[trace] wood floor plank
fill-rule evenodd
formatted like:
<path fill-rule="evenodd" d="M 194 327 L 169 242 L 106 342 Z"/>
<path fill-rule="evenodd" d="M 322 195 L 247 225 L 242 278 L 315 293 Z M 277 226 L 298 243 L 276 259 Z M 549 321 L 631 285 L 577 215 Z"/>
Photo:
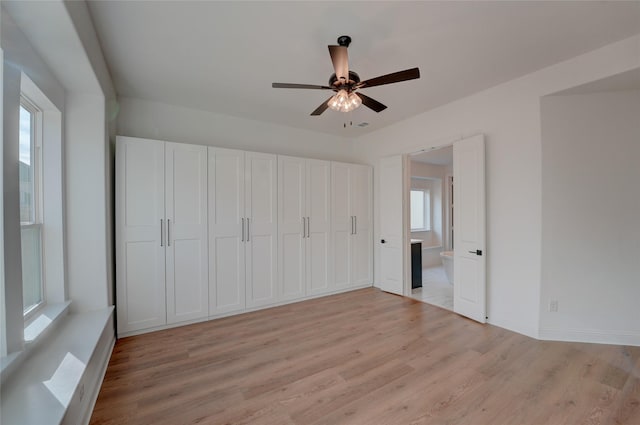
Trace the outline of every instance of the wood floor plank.
<path fill-rule="evenodd" d="M 531 425 L 545 424 L 640 425 L 640 347 L 538 341 L 491 325 L 482 325 L 437 307 L 369 288 L 342 294 L 117 340 L 90 423 L 95 425 L 128 424 L 267 424 L 290 425 L 380 424 Z"/>

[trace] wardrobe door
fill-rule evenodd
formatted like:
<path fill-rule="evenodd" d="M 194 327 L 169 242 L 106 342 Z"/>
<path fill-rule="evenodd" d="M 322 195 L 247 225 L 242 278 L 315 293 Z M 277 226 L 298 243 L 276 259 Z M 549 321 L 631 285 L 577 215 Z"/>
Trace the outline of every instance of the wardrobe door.
<path fill-rule="evenodd" d="M 278 269 L 280 297 L 283 301 L 302 297 L 305 293 L 305 263 L 306 225 L 307 221 L 306 216 L 305 194 L 306 160 L 301 158 L 278 156 L 278 255 Z"/>
<path fill-rule="evenodd" d="M 278 300 L 277 281 L 277 162 L 276 155 L 250 152 L 245 152 L 245 188 L 246 262 L 246 299 L 247 307 L 253 307 L 266 305 L 274 303 Z"/>
<path fill-rule="evenodd" d="M 209 316 L 244 309 L 245 305 L 245 243 L 246 233 L 244 204 L 245 200 L 245 153 L 242 151 L 209 147 L 208 151 L 209 235 Z"/>
<path fill-rule="evenodd" d="M 353 232 L 354 220 L 350 210 L 351 196 L 351 168 L 350 164 L 331 162 L 331 200 L 332 222 L 332 244 L 333 248 L 332 257 L 333 278 L 331 283 L 334 288 L 341 289 L 350 286 L 352 278 L 351 263 L 352 248 L 351 248 Z"/>
<path fill-rule="evenodd" d="M 116 144 L 116 249 L 117 329 L 120 334 L 166 324 L 165 283 L 165 247 L 166 243 L 164 207 L 165 201 L 164 192 L 164 142 L 124 137 L 118 137 Z"/>
<path fill-rule="evenodd" d="M 330 282 L 332 278 L 331 267 L 331 173 L 331 163 L 326 161 L 308 159 L 306 170 L 306 228 L 306 259 L 305 263 L 306 269 L 306 295 L 320 294 L 330 290 Z"/>
<path fill-rule="evenodd" d="M 352 286 L 364 286 L 373 284 L 373 265 L 372 256 L 373 252 L 372 211 L 372 171 L 370 167 L 362 165 L 351 165 L 351 184 L 352 188 L 351 205 L 351 213 L 354 217 L 352 241 L 352 252 L 351 256 L 352 266 Z"/>
<path fill-rule="evenodd" d="M 165 143 L 165 169 L 166 251 L 167 323 L 174 323 L 202 318 L 208 316 L 208 282 L 207 197 L 207 147 L 174 143 Z"/>

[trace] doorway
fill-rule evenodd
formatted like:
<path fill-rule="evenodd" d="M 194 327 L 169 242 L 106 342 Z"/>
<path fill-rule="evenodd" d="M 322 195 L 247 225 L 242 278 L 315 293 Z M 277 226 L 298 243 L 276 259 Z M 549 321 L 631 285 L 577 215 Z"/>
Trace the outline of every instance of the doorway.
<path fill-rule="evenodd" d="M 453 248 L 453 311 L 482 323 L 486 322 L 486 236 L 485 185 L 485 146 L 484 135 L 480 134 L 453 142 L 453 205 L 452 224 L 455 229 L 450 243 Z M 411 233 L 406 223 L 410 222 L 410 181 L 408 161 L 409 154 L 381 158 L 377 175 L 380 199 L 385 199 L 379 205 L 379 228 L 380 234 L 379 257 L 380 271 L 376 286 L 385 291 L 400 295 L 409 296 L 412 290 L 410 251 Z"/>
<path fill-rule="evenodd" d="M 410 154 L 407 161 L 409 180 L 409 218 L 406 231 L 410 234 L 411 292 L 407 294 L 411 298 L 453 311 L 454 280 L 453 275 L 453 245 L 452 241 L 453 225 L 453 197 L 452 184 L 454 171 L 453 166 L 453 146 L 449 145 L 435 149 L 423 150 Z"/>

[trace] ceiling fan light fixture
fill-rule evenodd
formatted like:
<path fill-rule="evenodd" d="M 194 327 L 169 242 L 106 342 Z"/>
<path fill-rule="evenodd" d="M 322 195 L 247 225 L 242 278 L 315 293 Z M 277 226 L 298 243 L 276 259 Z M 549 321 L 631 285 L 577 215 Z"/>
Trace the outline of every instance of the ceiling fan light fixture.
<path fill-rule="evenodd" d="M 354 93 L 357 90 L 421 78 L 418 67 L 380 76 L 362 81 L 357 73 L 349 69 L 347 49 L 351 41 L 350 36 L 340 36 L 338 40 L 338 45 L 328 45 L 329 52 L 335 73 L 330 76 L 328 85 L 324 86 L 318 85 L 286 83 L 272 83 L 273 88 L 331 90 L 338 92 L 317 107 L 310 115 L 319 116 L 328 108 L 340 112 L 349 112 L 363 105 L 377 113 L 387 109 L 385 105 L 364 94 Z"/>
<path fill-rule="evenodd" d="M 349 112 L 357 108 L 362 104 L 362 99 L 353 92 L 349 93 L 345 90 L 341 89 L 329 100 L 328 104 L 329 108 L 336 111 L 343 112 Z"/>

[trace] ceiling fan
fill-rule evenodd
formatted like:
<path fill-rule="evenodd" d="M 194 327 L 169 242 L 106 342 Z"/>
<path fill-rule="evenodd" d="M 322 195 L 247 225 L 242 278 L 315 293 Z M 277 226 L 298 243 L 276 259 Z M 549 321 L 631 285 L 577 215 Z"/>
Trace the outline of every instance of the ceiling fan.
<path fill-rule="evenodd" d="M 280 83 L 272 83 L 273 88 L 311 89 L 324 90 L 330 90 L 337 93 L 324 102 L 309 115 L 316 116 L 321 114 L 328 108 L 342 112 L 348 112 L 355 109 L 362 104 L 378 113 L 387 108 L 385 105 L 361 93 L 356 91 L 360 89 L 405 81 L 420 78 L 420 73 L 417 67 L 385 75 L 362 81 L 356 72 L 349 70 L 347 49 L 351 42 L 351 37 L 344 35 L 337 39 L 338 45 L 329 45 L 328 47 L 335 71 L 331 76 L 327 86 L 304 84 Z"/>

